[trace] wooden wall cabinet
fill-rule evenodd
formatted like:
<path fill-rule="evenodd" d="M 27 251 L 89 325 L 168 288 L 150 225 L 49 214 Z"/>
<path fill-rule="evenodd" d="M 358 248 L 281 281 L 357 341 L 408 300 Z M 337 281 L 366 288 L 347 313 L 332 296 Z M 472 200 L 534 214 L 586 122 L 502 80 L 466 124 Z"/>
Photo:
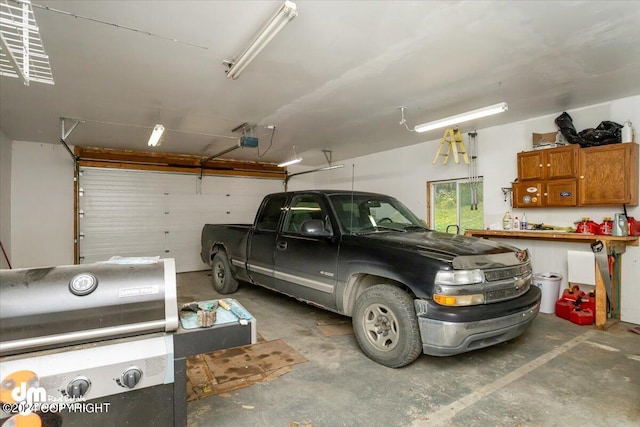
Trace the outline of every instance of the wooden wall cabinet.
<path fill-rule="evenodd" d="M 518 153 L 518 181 L 512 184 L 514 208 L 580 206 L 639 205 L 639 176 L 638 143 L 625 143 L 585 148 L 573 144 L 569 146 Z"/>
<path fill-rule="evenodd" d="M 518 161 L 518 177 L 519 181 L 570 178 L 575 178 L 577 173 L 578 153 L 579 147 L 573 144 L 572 145 L 555 148 L 530 151 L 518 153 L 517 157 Z"/>
<path fill-rule="evenodd" d="M 559 180 L 535 181 L 526 181 L 513 184 L 512 188 L 513 194 L 513 208 L 540 207 L 559 207 L 576 206 L 578 202 L 577 179 L 557 179 Z"/>
<path fill-rule="evenodd" d="M 592 147 L 579 150 L 579 205 L 586 205 L 638 205 L 639 201 L 638 182 L 639 177 L 638 144 L 634 143 L 622 143 L 596 147 Z"/>

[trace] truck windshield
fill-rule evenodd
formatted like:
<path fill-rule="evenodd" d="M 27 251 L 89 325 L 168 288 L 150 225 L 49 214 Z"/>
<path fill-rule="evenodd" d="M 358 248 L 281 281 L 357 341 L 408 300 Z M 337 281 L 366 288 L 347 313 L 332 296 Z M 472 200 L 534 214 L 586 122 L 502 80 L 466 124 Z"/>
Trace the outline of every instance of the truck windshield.
<path fill-rule="evenodd" d="M 342 229 L 350 233 L 359 233 L 394 230 L 399 231 L 417 231 L 426 229 L 424 223 L 419 219 L 406 207 L 398 201 L 392 198 L 382 196 L 355 194 L 345 194 L 329 196 L 335 210 Z"/>

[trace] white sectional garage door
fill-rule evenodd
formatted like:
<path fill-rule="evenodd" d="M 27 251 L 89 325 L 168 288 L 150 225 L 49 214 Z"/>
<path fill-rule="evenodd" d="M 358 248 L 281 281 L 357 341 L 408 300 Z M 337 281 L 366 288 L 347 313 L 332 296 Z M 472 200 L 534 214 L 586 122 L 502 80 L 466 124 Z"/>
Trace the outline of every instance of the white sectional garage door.
<path fill-rule="evenodd" d="M 80 173 L 79 190 L 79 244 L 80 264 L 104 261 L 113 256 L 155 256 L 176 258 L 177 272 L 195 271 L 209 268 L 200 260 L 200 237 L 204 223 L 251 223 L 264 195 L 283 190 L 282 181 L 269 179 L 205 176 L 200 184 L 199 176 L 171 173 L 82 167 Z"/>

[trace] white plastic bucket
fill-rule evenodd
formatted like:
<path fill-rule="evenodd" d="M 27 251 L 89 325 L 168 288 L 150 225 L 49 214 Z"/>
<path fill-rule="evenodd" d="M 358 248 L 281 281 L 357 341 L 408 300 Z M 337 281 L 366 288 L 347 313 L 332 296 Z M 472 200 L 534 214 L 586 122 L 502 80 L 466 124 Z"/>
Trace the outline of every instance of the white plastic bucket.
<path fill-rule="evenodd" d="M 555 311 L 555 305 L 558 299 L 559 292 L 562 276 L 556 273 L 543 273 L 534 275 L 534 284 L 540 288 L 542 293 L 540 312 L 553 314 Z"/>

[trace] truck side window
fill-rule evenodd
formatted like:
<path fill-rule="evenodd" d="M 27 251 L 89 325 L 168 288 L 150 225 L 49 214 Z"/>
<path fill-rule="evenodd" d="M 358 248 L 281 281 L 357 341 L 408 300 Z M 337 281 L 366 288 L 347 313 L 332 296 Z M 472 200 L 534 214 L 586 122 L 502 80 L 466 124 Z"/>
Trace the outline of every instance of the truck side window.
<path fill-rule="evenodd" d="M 299 233 L 304 222 L 311 219 L 321 220 L 325 222 L 325 228 L 327 231 L 331 231 L 331 226 L 326 213 L 322 207 L 320 200 L 317 196 L 309 195 L 298 195 L 293 198 L 284 224 L 283 231 L 290 233 Z"/>
<path fill-rule="evenodd" d="M 278 225 L 279 219 L 286 201 L 286 196 L 277 196 L 269 199 L 265 204 L 258 218 L 256 226 L 258 230 L 267 231 L 276 231 Z"/>

